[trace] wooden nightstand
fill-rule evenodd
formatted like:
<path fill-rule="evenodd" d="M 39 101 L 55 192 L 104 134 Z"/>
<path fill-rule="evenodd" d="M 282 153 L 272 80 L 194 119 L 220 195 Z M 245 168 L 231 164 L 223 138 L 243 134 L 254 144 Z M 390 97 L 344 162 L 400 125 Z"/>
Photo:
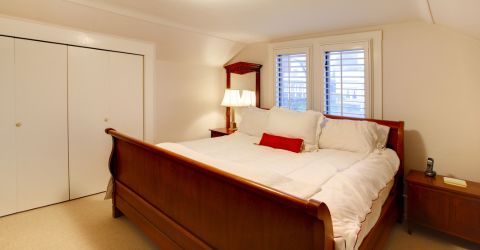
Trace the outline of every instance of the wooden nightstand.
<path fill-rule="evenodd" d="M 407 186 L 407 209 L 408 231 L 410 234 L 413 225 L 421 225 L 445 232 L 480 244 L 480 183 L 467 181 L 467 187 L 463 188 L 443 183 L 443 176 L 437 176 L 433 178 L 425 176 L 423 172 L 417 171 L 411 171 L 406 178 Z"/>
<path fill-rule="evenodd" d="M 214 129 L 210 129 L 211 133 L 211 138 L 223 136 L 231 134 L 235 132 L 236 130 L 229 129 L 225 128 L 218 128 Z"/>

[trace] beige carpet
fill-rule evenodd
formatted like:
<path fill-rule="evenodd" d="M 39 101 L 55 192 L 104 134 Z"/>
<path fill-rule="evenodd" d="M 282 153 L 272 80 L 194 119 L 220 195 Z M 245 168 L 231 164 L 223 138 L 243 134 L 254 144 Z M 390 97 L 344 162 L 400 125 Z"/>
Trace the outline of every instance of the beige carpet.
<path fill-rule="evenodd" d="M 103 194 L 93 196 L 12 215 L 0 218 L 0 250 L 19 249 L 80 249 L 85 250 L 92 249 L 156 249 L 152 241 L 148 238 L 124 217 L 113 219 L 111 215 L 111 200 L 103 201 Z M 412 235 L 408 235 L 403 225 L 397 225 L 391 235 L 386 248 L 391 250 L 404 249 L 417 249 L 421 250 L 436 249 L 442 250 L 473 249 L 480 249 L 480 246 L 425 229 L 415 229 Z"/>
<path fill-rule="evenodd" d="M 152 241 L 148 238 L 124 217 L 113 219 L 111 216 L 111 200 L 103 200 L 104 193 L 92 196 L 12 215 L 0 218 L 0 250 L 21 249 L 80 249 L 85 250 L 92 249 L 156 249 Z"/>
<path fill-rule="evenodd" d="M 443 233 L 428 229 L 419 227 L 413 229 L 411 236 L 407 232 L 405 221 L 402 225 L 399 224 L 394 228 L 386 245 L 386 250 L 402 250 L 406 249 L 411 250 L 447 250 L 480 249 L 480 245 L 477 245 L 471 242 L 450 236 Z"/>

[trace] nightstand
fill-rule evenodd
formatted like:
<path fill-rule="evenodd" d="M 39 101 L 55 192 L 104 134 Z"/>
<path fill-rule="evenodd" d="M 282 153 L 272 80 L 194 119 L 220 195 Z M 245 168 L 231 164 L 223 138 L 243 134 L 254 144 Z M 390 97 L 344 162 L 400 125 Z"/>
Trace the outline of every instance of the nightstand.
<path fill-rule="evenodd" d="M 225 128 L 218 128 L 214 129 L 210 129 L 211 133 L 211 138 L 223 136 L 231 134 L 235 132 L 236 130 L 229 129 Z"/>
<path fill-rule="evenodd" d="M 466 188 L 445 184 L 443 181 L 443 176 L 438 175 L 433 178 L 425 176 L 423 172 L 417 171 L 411 171 L 406 178 L 407 188 L 407 210 L 408 232 L 411 233 L 413 225 L 420 225 L 435 229 L 480 244 L 480 183 L 468 181 Z"/>

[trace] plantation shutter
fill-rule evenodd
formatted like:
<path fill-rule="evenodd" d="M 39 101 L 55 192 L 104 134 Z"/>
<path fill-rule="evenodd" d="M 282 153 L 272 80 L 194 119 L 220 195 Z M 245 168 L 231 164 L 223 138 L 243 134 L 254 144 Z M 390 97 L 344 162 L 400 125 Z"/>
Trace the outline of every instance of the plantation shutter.
<path fill-rule="evenodd" d="M 308 105 L 307 94 L 308 87 L 307 82 L 308 71 L 307 64 L 307 53 L 285 53 L 276 55 L 275 69 L 276 95 L 276 106 L 283 107 L 298 111 L 305 111 Z"/>
<path fill-rule="evenodd" d="M 368 97 L 367 93 L 366 64 L 366 56 L 365 49 L 360 49 L 340 50 L 324 51 L 324 112 L 327 114 L 363 118 L 367 117 L 367 105 Z"/>

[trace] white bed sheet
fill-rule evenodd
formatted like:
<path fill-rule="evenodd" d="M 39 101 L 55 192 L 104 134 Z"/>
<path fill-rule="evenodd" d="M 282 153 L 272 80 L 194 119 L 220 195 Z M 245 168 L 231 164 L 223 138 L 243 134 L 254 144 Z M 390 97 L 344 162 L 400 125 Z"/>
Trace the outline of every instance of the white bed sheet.
<path fill-rule="evenodd" d="M 379 193 L 378 198 L 373 201 L 371 208 L 371 212 L 368 213 L 365 219 L 361 224 L 360 232 L 359 230 L 354 246 L 354 249 L 358 249 L 361 245 L 363 241 L 378 220 L 381 214 L 382 207 L 389 195 L 394 183 L 393 178 Z M 340 236 L 334 237 L 335 247 L 336 250 L 345 250 L 347 242 L 346 239 Z"/>
<path fill-rule="evenodd" d="M 364 220 L 371 211 L 373 201 L 377 199 L 381 190 L 392 180 L 399 166 L 399 160 L 395 152 L 389 149 L 368 154 L 326 149 L 305 153 L 298 154 L 287 151 L 256 145 L 255 144 L 261 139 L 237 132 L 228 136 L 204 139 L 179 143 L 162 143 L 158 146 L 239 176 L 304 199 L 314 199 L 326 203 L 331 213 L 335 238 L 342 238 L 347 249 L 353 249 Z"/>

